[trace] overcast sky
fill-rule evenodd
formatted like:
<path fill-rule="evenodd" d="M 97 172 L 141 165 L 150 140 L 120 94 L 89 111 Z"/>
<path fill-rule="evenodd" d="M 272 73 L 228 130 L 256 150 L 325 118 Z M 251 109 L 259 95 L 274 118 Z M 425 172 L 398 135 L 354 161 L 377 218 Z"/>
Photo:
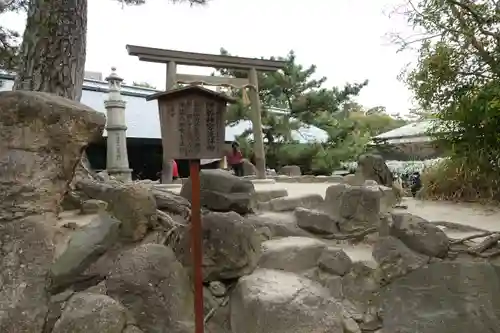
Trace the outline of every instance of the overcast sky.
<path fill-rule="evenodd" d="M 197 52 L 218 54 L 222 46 L 234 55 L 249 57 L 263 57 L 286 55 L 292 48 L 296 53 L 299 63 L 304 65 L 317 64 L 319 76 L 328 76 L 327 86 L 332 86 L 369 79 L 369 85 L 363 90 L 358 101 L 368 107 L 381 105 L 386 106 L 389 112 L 405 114 L 412 106 L 411 95 L 402 83 L 397 80 L 397 75 L 406 64 L 414 60 L 414 55 L 396 53 L 396 47 L 390 44 L 385 36 L 388 32 L 408 30 L 404 21 L 386 14 L 402 0 L 213 0 L 206 7 L 191 7 L 187 5 L 173 5 L 164 0 L 147 0 L 147 4 L 139 7 L 122 7 L 119 3 L 109 0 L 89 0 L 88 36 L 86 70 L 102 72 L 106 76 L 112 66 L 116 66 L 119 74 L 128 82 L 137 81 L 146 81 L 161 89 L 165 87 L 165 65 L 141 62 L 126 53 L 125 45 L 130 44 Z M 20 30 L 24 29 L 24 16 L 9 15 L 2 18 L 2 24 Z M 197 74 L 210 74 L 212 70 L 205 68 L 179 67 L 179 72 Z"/>

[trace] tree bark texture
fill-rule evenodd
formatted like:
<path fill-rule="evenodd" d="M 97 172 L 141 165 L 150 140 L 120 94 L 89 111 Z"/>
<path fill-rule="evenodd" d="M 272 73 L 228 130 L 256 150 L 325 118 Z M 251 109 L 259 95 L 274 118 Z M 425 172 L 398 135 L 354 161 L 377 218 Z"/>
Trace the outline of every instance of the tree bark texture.
<path fill-rule="evenodd" d="M 81 97 L 84 74 L 84 69 L 86 54 L 87 0 L 31 0 L 29 5 L 26 29 L 24 33 L 21 49 L 21 59 L 14 87 L 17 90 L 27 90 L 49 92 L 70 99 L 79 101 Z"/>

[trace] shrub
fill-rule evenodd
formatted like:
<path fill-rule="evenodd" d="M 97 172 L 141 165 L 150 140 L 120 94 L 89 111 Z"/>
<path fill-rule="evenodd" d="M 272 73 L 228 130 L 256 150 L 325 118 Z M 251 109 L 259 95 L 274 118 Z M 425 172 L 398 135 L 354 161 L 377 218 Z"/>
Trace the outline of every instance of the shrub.
<path fill-rule="evenodd" d="M 340 165 L 340 162 L 336 161 L 334 157 L 326 151 L 320 143 L 310 143 L 306 144 L 298 143 L 289 143 L 285 144 L 274 144 L 271 146 L 266 146 L 266 164 L 268 168 L 278 170 L 282 167 L 288 165 L 296 165 L 300 167 L 303 174 L 316 175 L 331 175 L 334 169 Z M 250 143 L 241 139 L 240 147 L 245 157 L 249 158 L 252 154 L 252 147 Z"/>
<path fill-rule="evenodd" d="M 332 160 L 323 148 L 321 144 L 316 143 L 304 144 L 297 143 L 295 144 L 289 144 L 277 145 L 267 150 L 267 163 L 269 167 L 277 170 L 286 165 L 295 165 L 299 166 L 303 174 L 322 175 L 330 175 L 333 171 Z"/>
<path fill-rule="evenodd" d="M 426 169 L 431 167 L 439 162 L 443 159 L 428 159 L 430 160 L 418 161 L 400 161 L 390 160 L 386 161 L 387 166 L 392 172 L 401 177 L 406 174 L 410 174 L 417 171 L 421 173 Z M 345 162 L 341 164 L 343 168 L 352 172 L 356 170 L 357 166 L 357 162 Z"/>
<path fill-rule="evenodd" d="M 484 169 L 472 164 L 465 159 L 453 158 L 455 159 L 447 159 L 425 170 L 421 177 L 423 187 L 419 195 L 423 199 L 478 202 L 500 201 L 500 197 L 499 176 L 494 174 L 484 172 Z"/>

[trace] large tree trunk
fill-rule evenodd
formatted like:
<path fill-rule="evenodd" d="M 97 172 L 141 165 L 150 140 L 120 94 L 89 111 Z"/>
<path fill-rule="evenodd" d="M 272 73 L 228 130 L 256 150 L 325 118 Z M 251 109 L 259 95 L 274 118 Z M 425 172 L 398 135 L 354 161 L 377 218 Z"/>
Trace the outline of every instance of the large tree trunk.
<path fill-rule="evenodd" d="M 40 91 L 55 94 L 69 99 L 80 101 L 82 94 L 86 54 L 87 10 L 87 0 L 30 0 L 28 11 L 27 22 L 20 53 L 20 62 L 14 86 L 14 90 L 21 90 Z M 79 178 L 87 176 L 82 163 L 89 163 L 84 150 L 79 163 L 74 166 L 75 174 L 72 180 L 71 185 Z"/>
<path fill-rule="evenodd" d="M 29 5 L 26 29 L 23 38 L 20 63 L 14 87 L 17 90 L 29 90 L 53 93 L 70 99 L 79 101 L 82 93 L 86 52 L 87 0 L 31 0 Z"/>

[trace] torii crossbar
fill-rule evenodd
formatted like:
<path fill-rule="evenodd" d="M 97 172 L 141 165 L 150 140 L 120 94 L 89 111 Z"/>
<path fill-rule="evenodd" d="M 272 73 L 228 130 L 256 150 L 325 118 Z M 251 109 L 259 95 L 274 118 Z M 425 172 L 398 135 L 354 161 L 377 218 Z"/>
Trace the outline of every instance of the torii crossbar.
<path fill-rule="evenodd" d="M 201 83 L 216 86 L 230 86 L 240 88 L 246 87 L 251 88 L 249 92 L 252 112 L 252 127 L 255 144 L 254 149 L 257 173 L 257 177 L 261 179 L 266 179 L 266 168 L 262 129 L 260 99 L 259 101 L 257 71 L 276 71 L 280 69 L 284 69 L 286 65 L 285 61 L 250 58 L 222 55 L 207 54 L 146 47 L 131 45 L 126 46 L 129 55 L 136 56 L 142 61 L 150 62 L 163 63 L 167 64 L 166 83 L 166 91 L 171 90 L 177 82 L 198 84 Z M 177 65 L 183 65 L 205 67 L 222 68 L 244 70 L 248 71 L 248 79 L 234 78 L 224 78 L 220 77 L 177 74 Z M 163 147 L 163 160 L 162 183 L 170 183 L 172 179 L 171 157 L 166 154 L 166 147 Z M 165 136 L 163 125 L 161 125 L 162 136 Z M 160 113 L 160 123 L 163 124 L 162 120 L 164 116 Z"/>

